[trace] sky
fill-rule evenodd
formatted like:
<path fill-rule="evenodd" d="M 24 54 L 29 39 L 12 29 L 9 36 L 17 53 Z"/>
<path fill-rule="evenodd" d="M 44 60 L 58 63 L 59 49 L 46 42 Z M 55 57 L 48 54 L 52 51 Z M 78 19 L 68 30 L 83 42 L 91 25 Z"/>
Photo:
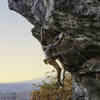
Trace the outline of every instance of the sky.
<path fill-rule="evenodd" d="M 0 0 L 0 83 L 11 82 L 15 82 L 27 80 L 32 80 L 37 78 L 42 77 L 46 74 L 45 73 L 51 70 L 52 70 L 52 66 L 48 66 L 43 63 L 43 59 L 45 58 L 44 54 L 41 48 L 41 46 L 37 40 L 33 37 L 31 33 L 31 29 L 33 28 L 33 25 L 28 22 L 25 18 L 18 14 L 13 11 L 11 11 L 8 9 L 7 0 Z"/>

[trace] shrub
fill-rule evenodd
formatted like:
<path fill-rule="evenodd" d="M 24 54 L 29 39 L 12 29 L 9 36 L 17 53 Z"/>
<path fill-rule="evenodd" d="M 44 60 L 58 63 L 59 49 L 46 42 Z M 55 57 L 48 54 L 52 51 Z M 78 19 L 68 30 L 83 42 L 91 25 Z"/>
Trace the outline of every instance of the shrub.
<path fill-rule="evenodd" d="M 40 86 L 40 90 L 33 91 L 31 94 L 30 100 L 72 100 L 72 80 L 71 75 L 67 74 L 64 82 L 64 87 L 62 88 L 63 87 L 58 87 L 55 81 L 50 81 L 52 82 L 48 83 L 44 81 L 43 80 L 43 85 Z"/>

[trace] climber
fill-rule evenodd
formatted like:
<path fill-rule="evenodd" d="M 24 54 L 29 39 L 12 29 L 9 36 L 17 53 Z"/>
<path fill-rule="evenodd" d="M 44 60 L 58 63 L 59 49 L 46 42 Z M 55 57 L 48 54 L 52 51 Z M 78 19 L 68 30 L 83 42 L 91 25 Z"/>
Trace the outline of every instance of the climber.
<path fill-rule="evenodd" d="M 46 59 L 44 59 L 45 64 L 50 64 L 51 65 L 56 69 L 57 73 L 57 79 L 58 85 L 59 85 L 63 86 L 60 80 L 61 76 L 61 69 L 59 65 L 56 61 L 56 59 L 60 57 L 60 55 L 53 55 L 53 52 L 55 48 L 62 40 L 64 36 L 64 33 L 60 33 L 60 34 L 57 41 L 54 43 L 50 43 L 48 44 L 46 40 L 42 38 L 41 42 L 42 46 L 43 49 L 45 53 Z"/>

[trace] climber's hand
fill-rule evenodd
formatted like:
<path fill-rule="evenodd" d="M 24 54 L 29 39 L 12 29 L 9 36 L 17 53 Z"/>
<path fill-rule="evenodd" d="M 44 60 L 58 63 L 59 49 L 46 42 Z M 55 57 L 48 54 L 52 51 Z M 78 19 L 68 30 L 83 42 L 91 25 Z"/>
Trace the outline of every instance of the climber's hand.
<path fill-rule="evenodd" d="M 64 32 L 61 32 L 59 36 L 59 38 L 64 38 Z"/>

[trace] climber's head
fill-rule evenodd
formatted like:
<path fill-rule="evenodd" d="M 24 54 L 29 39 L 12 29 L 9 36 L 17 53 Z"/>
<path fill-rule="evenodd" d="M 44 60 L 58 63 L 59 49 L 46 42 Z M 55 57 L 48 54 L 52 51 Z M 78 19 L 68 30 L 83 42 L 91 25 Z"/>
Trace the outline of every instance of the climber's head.
<path fill-rule="evenodd" d="M 30 12 L 30 7 L 35 3 L 33 1 L 35 0 L 8 0 L 9 8 L 10 9 L 16 11 L 16 12 L 21 14 L 22 15 L 26 17 L 28 16 Z"/>
<path fill-rule="evenodd" d="M 45 39 L 41 39 L 40 43 L 41 41 L 41 45 L 46 46 L 47 46 L 47 41 Z"/>

